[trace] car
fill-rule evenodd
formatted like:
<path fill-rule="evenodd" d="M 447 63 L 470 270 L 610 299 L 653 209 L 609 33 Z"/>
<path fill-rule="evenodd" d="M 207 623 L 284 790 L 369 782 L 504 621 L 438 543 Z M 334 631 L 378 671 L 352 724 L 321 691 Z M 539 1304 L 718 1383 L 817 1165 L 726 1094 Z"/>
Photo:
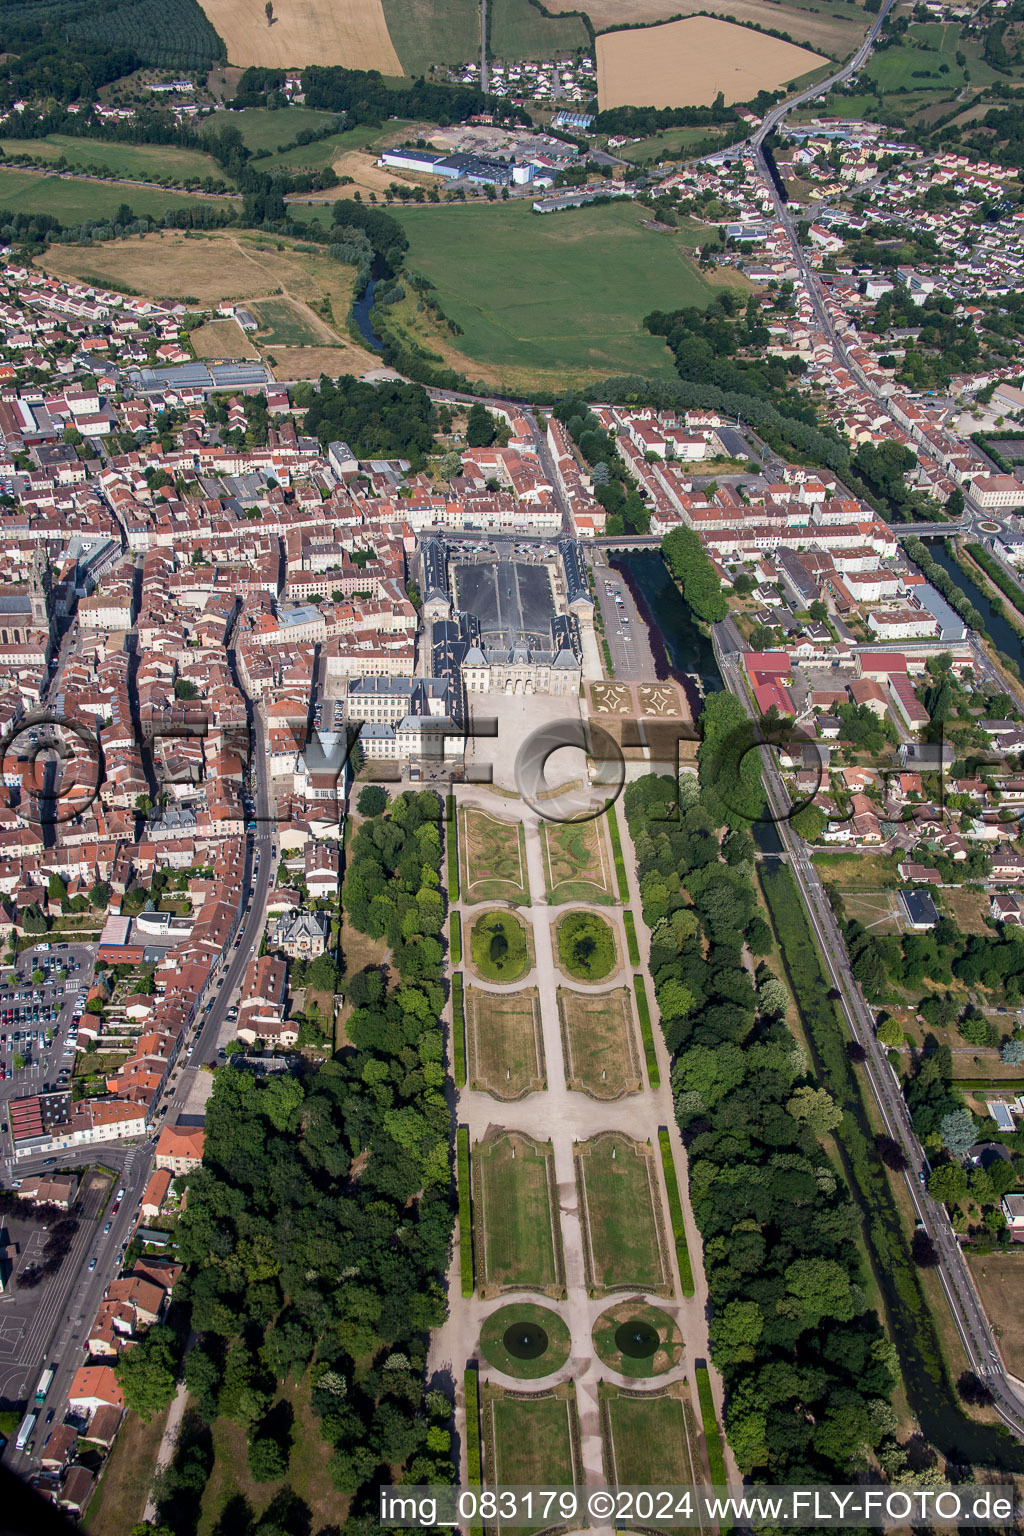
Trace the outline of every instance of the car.
<path fill-rule="evenodd" d="M 51 1408 L 46 1416 L 45 1423 L 47 1426 L 51 1423 L 55 1415 L 56 1409 Z"/>
<path fill-rule="evenodd" d="M 123 1200 L 126 1192 L 124 1187 L 122 1187 L 118 1190 L 116 1198 L 119 1201 Z"/>
<path fill-rule="evenodd" d="M 111 1231 L 112 1222 L 108 1221 L 105 1225 L 103 1230 L 103 1234 L 106 1235 Z"/>
<path fill-rule="evenodd" d="M 88 1266 L 89 1272 L 95 1270 L 97 1264 L 97 1260 L 94 1256 L 90 1261 Z"/>

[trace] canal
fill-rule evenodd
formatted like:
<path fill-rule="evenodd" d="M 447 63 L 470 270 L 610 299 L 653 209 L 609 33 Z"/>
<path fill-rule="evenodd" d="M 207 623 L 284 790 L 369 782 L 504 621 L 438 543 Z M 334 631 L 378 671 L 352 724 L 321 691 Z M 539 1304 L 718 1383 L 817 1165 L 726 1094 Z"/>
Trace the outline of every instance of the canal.
<path fill-rule="evenodd" d="M 656 662 L 661 649 L 670 672 L 685 684 L 687 675 L 699 677 L 705 691 L 718 691 L 722 685 L 711 641 L 696 624 L 665 564 L 660 552 L 652 550 L 615 556 L 610 563 L 626 577 L 641 614 L 649 628 Z"/>
<path fill-rule="evenodd" d="M 993 611 L 991 600 L 977 583 L 965 573 L 945 548 L 945 541 L 940 538 L 923 540 L 932 558 L 947 574 L 982 615 L 987 633 L 999 651 L 1012 660 L 1024 670 L 1024 649 L 1020 636 L 1006 618 Z"/>

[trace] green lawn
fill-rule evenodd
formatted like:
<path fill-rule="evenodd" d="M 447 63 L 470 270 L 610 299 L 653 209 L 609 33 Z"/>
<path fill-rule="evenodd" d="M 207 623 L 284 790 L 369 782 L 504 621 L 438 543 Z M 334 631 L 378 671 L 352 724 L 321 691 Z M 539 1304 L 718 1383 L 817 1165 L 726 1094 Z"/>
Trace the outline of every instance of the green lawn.
<path fill-rule="evenodd" d="M 908 91 L 947 89 L 951 93 L 964 85 L 964 68 L 956 63 L 956 52 L 961 51 L 967 59 L 966 71 L 970 84 L 975 87 L 987 86 L 1007 78 L 983 60 L 977 40 L 962 38 L 957 23 L 932 22 L 910 26 L 902 44 L 875 52 L 864 72 L 887 93 L 904 88 Z"/>
<path fill-rule="evenodd" d="M 630 161 L 639 162 L 662 159 L 670 160 L 691 153 L 694 147 L 705 142 L 710 138 L 722 137 L 722 131 L 712 126 L 668 129 L 617 150 L 617 154 Z"/>
<path fill-rule="evenodd" d="M 316 130 L 335 120 L 336 114 L 299 107 L 291 107 L 280 110 L 249 108 L 241 112 L 217 111 L 202 122 L 201 132 L 218 131 L 227 126 L 234 126 L 239 130 L 246 146 L 252 150 L 266 149 L 275 150 L 281 145 L 292 142 L 300 131 L 307 129 Z"/>
<path fill-rule="evenodd" d="M 530 950 L 524 925 L 512 912 L 493 910 L 482 914 L 474 921 L 470 937 L 470 948 L 473 964 L 482 977 L 496 983 L 510 985 L 525 975 L 530 965 Z"/>
<path fill-rule="evenodd" d="M 360 125 L 350 130 L 333 134 L 326 138 L 276 154 L 268 160 L 259 162 L 260 166 L 269 171 L 282 167 L 288 167 L 295 170 L 307 169 L 316 170 L 330 166 L 336 155 L 369 147 L 383 137 L 392 138 L 394 131 L 403 125 L 396 121 L 386 124 L 386 133 L 376 126 Z"/>
<path fill-rule="evenodd" d="M 89 166 L 103 167 L 114 175 L 128 178 L 171 179 L 178 183 L 209 178 L 231 183 L 232 179 L 212 157 L 199 151 L 168 146 L 122 144 L 53 133 L 44 139 L 3 138 L 0 145 L 5 155 L 28 155 L 37 160 L 58 160 L 63 156 L 74 170 Z"/>
<path fill-rule="evenodd" d="M 620 1134 L 605 1134 L 588 1143 L 579 1144 L 576 1149 L 577 1173 L 581 1189 L 581 1208 L 585 1207 L 591 1287 L 596 1292 L 631 1287 L 651 1291 L 664 1291 L 669 1277 L 653 1200 L 658 1196 L 657 1175 L 647 1149 Z"/>
<path fill-rule="evenodd" d="M 542 1397 L 513 1398 L 495 1397 L 489 1403 L 491 1455 L 488 1481 L 505 1485 L 571 1486 L 574 1481 L 572 1442 L 570 1428 L 571 1400 L 564 1396 L 546 1395 Z"/>
<path fill-rule="evenodd" d="M 555 1248 L 549 1171 L 552 1159 L 551 1143 L 537 1143 L 519 1134 L 506 1134 L 475 1145 L 473 1177 L 475 1244 L 480 1291 L 512 1287 L 543 1290 L 556 1289 L 562 1284 L 561 1254 Z"/>
<path fill-rule="evenodd" d="M 446 316 L 463 328 L 455 344 L 468 363 L 484 364 L 501 373 L 558 382 L 562 388 L 589 378 L 621 373 L 670 374 L 669 355 L 662 340 L 643 331 L 642 318 L 653 309 L 708 304 L 714 292 L 698 272 L 685 247 L 686 235 L 660 235 L 641 228 L 642 210 L 626 202 L 545 215 L 534 214 L 530 203 L 410 208 L 395 212 L 410 238 L 409 267 L 426 275 L 436 285 L 436 296 Z"/>
<path fill-rule="evenodd" d="M 112 216 L 123 203 L 127 203 L 136 215 L 148 215 L 159 219 L 166 209 L 224 204 L 228 199 L 197 198 L 157 188 L 149 189 L 58 177 L 0 168 L 0 208 L 18 212 L 47 212 L 68 225 Z"/>
<path fill-rule="evenodd" d="M 617 1395 L 608 1399 L 606 1409 L 610 1427 L 614 1464 L 606 1469 L 620 1486 L 670 1484 L 688 1485 L 701 1481 L 692 1471 L 684 1403 L 676 1396 L 627 1397 Z"/>

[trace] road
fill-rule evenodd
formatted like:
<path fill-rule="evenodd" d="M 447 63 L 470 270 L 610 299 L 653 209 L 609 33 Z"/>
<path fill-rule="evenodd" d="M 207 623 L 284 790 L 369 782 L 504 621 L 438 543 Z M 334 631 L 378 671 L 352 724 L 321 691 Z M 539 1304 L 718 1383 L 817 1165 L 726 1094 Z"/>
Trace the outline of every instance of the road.
<path fill-rule="evenodd" d="M 74 1372 L 85 1361 L 84 1342 L 110 1281 L 119 1273 L 124 1249 L 130 1240 L 153 1165 L 153 1148 L 161 1126 L 181 1114 L 201 1065 L 218 1061 L 223 1033 L 233 1033 L 226 1017 L 250 958 L 259 945 L 275 861 L 276 829 L 270 818 L 269 778 L 265 730 L 258 711 L 252 710 L 252 765 L 256 826 L 246 839 L 238 935 L 211 974 L 209 1001 L 183 1043 L 185 1059 L 172 1069 L 164 1095 L 154 1107 L 153 1132 L 147 1141 L 85 1147 L 18 1161 L 17 1176 L 48 1171 L 54 1166 L 86 1168 L 100 1162 L 117 1176 L 109 1192 L 125 1191 L 116 1213 L 112 1201 L 90 1200 L 75 1213 L 82 1223 L 59 1275 L 32 1291 L 12 1289 L 0 1296 L 0 1397 L 19 1402 L 29 1397 L 45 1365 L 54 1364 L 58 1369 L 33 1440 L 37 1457 L 51 1428 L 44 1420 L 53 1408 L 53 1424 L 62 1421 Z M 15 1450 L 13 1443 L 5 1453 L 5 1463 L 24 1477 L 36 1470 L 37 1461 Z M 109 1235 L 102 1231 L 107 1219 L 112 1223 Z"/>
<path fill-rule="evenodd" d="M 984 1380 L 992 1394 L 996 1411 L 1017 1438 L 1024 1440 L 1024 1395 L 1014 1385 L 1007 1372 L 963 1254 L 943 1206 L 931 1198 L 917 1176 L 928 1164 L 885 1050 L 876 1040 L 874 1016 L 853 976 L 847 952 L 828 898 L 803 840 L 792 830 L 787 819 L 792 804 L 773 754 L 766 748 L 761 749 L 763 779 L 770 811 L 847 1020 L 852 1037 L 866 1050 L 865 1072 L 886 1131 L 902 1148 L 909 1166 L 902 1176 L 918 1221 L 923 1224 L 939 1253 L 938 1275 L 972 1369 Z M 738 697 L 752 720 L 759 718 L 745 685 L 733 626 L 726 620 L 712 631 L 715 651 L 725 685 Z"/>

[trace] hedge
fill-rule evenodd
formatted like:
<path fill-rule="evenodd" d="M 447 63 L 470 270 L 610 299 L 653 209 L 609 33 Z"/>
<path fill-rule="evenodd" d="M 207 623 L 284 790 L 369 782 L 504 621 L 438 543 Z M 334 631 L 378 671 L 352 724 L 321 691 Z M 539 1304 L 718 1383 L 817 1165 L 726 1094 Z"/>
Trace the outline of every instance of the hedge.
<path fill-rule="evenodd" d="M 457 820 L 454 795 L 449 794 L 446 798 L 446 816 L 447 820 L 446 837 L 448 895 L 450 902 L 458 901 L 460 895 L 459 872 L 459 858 Z"/>
<path fill-rule="evenodd" d="M 660 1086 L 660 1074 L 655 1047 L 652 1025 L 644 981 L 642 974 L 634 974 L 633 981 L 637 1009 L 649 1083 L 652 1090 L 657 1090 Z"/>
<path fill-rule="evenodd" d="M 1002 568 L 983 546 L 975 543 L 967 543 L 966 548 L 968 554 L 1010 601 L 1019 612 L 1024 614 L 1024 591 Z"/>
<path fill-rule="evenodd" d="M 666 1127 L 659 1127 L 659 1143 L 678 1262 L 683 1296 L 693 1297 L 695 1290 L 692 1268 L 688 1251 L 682 1208 L 669 1132 Z"/>
<path fill-rule="evenodd" d="M 479 1388 L 478 1367 L 473 1364 L 467 1364 L 464 1377 L 466 1434 L 467 1486 L 480 1487 L 482 1483 L 482 1463 L 479 1406 Z M 468 1536 L 483 1536 L 483 1527 L 470 1524 Z"/>
<path fill-rule="evenodd" d="M 457 1172 L 458 1188 L 460 1267 L 462 1296 L 468 1298 L 472 1297 L 474 1288 L 471 1212 L 469 1131 L 467 1126 L 459 1126 L 457 1133 Z"/>
<path fill-rule="evenodd" d="M 452 1063 L 455 1086 L 460 1089 L 465 1088 L 467 1079 L 466 1068 L 465 1033 L 463 998 L 463 980 L 461 972 L 455 972 L 452 977 Z"/>
<path fill-rule="evenodd" d="M 695 1365 L 695 1375 L 701 1412 L 702 1423 L 712 1484 L 718 1486 L 727 1485 L 728 1481 L 724 1459 L 721 1435 L 712 1395 L 708 1370 L 706 1364 L 700 1363 Z"/>
<path fill-rule="evenodd" d="M 453 967 L 458 967 L 461 963 L 462 955 L 461 920 L 458 912 L 451 912 L 450 917 L 450 962 Z"/>
<path fill-rule="evenodd" d="M 622 849 L 621 839 L 614 805 L 610 803 L 607 814 L 609 833 L 611 841 L 620 901 L 624 903 L 629 901 L 629 890 Z M 634 959 L 633 964 L 640 963 Z"/>
<path fill-rule="evenodd" d="M 630 910 L 624 910 L 623 916 L 629 961 L 632 966 L 638 966 L 640 962 L 640 954 L 633 914 Z"/>

